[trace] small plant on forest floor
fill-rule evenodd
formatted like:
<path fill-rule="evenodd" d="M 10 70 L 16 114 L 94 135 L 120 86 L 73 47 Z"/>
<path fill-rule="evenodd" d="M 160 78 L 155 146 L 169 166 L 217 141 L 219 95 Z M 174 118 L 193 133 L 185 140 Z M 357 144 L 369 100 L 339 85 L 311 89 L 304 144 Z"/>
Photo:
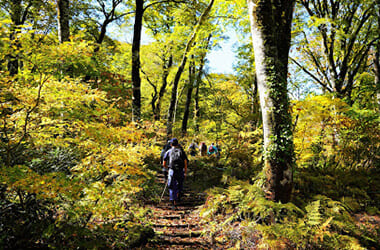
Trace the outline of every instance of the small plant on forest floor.
<path fill-rule="evenodd" d="M 370 232 L 356 223 L 348 208 L 339 201 L 335 201 L 325 196 L 315 196 L 307 202 L 305 207 L 298 207 L 291 203 L 283 204 L 273 202 L 266 199 L 261 189 L 255 185 L 251 185 L 247 182 L 233 181 L 227 189 L 215 188 L 210 190 L 208 199 L 201 213 L 203 219 L 210 224 L 210 234 L 222 244 L 231 246 L 251 244 L 252 238 L 243 237 L 244 231 L 249 227 L 251 232 L 255 232 L 255 243 L 257 247 L 287 248 L 348 248 L 363 249 L 370 247 L 378 246 L 379 242 L 378 232 Z"/>

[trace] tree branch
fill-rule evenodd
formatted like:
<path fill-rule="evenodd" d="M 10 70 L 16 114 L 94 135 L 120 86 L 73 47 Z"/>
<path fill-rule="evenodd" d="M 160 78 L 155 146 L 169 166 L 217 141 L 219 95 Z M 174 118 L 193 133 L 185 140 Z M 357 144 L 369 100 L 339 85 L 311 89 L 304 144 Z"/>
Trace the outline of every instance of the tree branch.
<path fill-rule="evenodd" d="M 144 11 L 154 5 L 165 3 L 171 3 L 169 2 L 176 3 L 187 3 L 187 1 L 183 0 L 164 0 L 155 2 L 149 4 L 143 8 L 143 12 L 146 12 Z"/>
<path fill-rule="evenodd" d="M 290 57 L 291 61 L 293 62 L 307 74 L 311 77 L 319 84 L 325 88 L 330 92 L 332 92 L 332 91 L 327 84 L 325 84 L 317 78 L 309 71 L 303 66 L 294 59 L 295 58 Z"/>
<path fill-rule="evenodd" d="M 22 25 L 23 24 L 24 24 L 26 20 L 29 13 L 29 9 L 31 8 L 33 4 L 31 0 L 26 7 L 20 21 Z"/>

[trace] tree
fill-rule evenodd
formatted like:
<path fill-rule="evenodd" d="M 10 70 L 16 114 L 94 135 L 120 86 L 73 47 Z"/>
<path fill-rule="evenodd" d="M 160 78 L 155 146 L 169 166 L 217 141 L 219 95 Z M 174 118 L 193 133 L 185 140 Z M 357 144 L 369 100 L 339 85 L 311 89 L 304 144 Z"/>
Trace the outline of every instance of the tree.
<path fill-rule="evenodd" d="M 198 76 L 196 86 L 194 100 L 194 119 L 195 131 L 198 132 L 199 132 L 199 127 L 200 109 L 199 92 L 200 88 L 201 80 L 200 74 L 198 74 L 199 78 Z"/>
<path fill-rule="evenodd" d="M 122 2 L 122 0 L 112 0 L 112 2 L 110 10 L 107 10 L 106 3 L 102 0 L 97 0 L 101 8 L 101 12 L 102 12 L 104 16 L 104 20 L 100 26 L 100 31 L 97 39 L 96 40 L 97 43 L 100 44 L 103 42 L 107 29 L 107 26 L 112 22 L 120 19 L 130 13 L 125 13 L 121 14 L 117 13 L 116 9 Z"/>
<path fill-rule="evenodd" d="M 190 106 L 192 99 L 192 93 L 194 88 L 196 88 L 196 98 L 200 95 L 197 91 L 198 89 L 199 91 L 199 85 L 201 82 L 202 74 L 204 73 L 203 70 L 205 63 L 206 57 L 212 36 L 211 34 L 205 39 L 203 47 L 201 50 L 198 61 L 200 62 L 196 63 L 200 66 L 198 68 L 195 66 L 194 57 L 190 67 L 189 68 L 189 83 L 187 87 L 187 93 L 186 100 L 185 109 L 182 122 L 182 133 L 184 136 L 187 132 L 187 125 L 189 117 L 190 110 Z M 199 113 L 196 110 L 195 114 Z"/>
<path fill-rule="evenodd" d="M 54 8 L 52 3 L 48 1 L 20 0 L 5 0 L 0 2 L 0 10 L 4 10 L 3 14 L 11 20 L 11 23 L 4 25 L 8 27 L 9 39 L 9 44 L 12 49 L 7 55 L 7 67 L 10 75 L 16 75 L 21 67 L 23 62 L 22 60 L 23 56 L 22 49 L 22 40 L 24 36 L 22 31 L 26 30 L 25 25 L 34 30 L 40 32 L 47 32 L 42 29 L 51 25 L 53 19 L 51 16 L 52 8 Z M 32 33 L 31 39 L 36 33 Z"/>
<path fill-rule="evenodd" d="M 18 73 L 20 52 L 18 50 L 20 49 L 21 45 L 18 39 L 18 35 L 21 31 L 21 27 L 26 21 L 34 2 L 30 1 L 23 2 L 22 0 L 15 0 L 13 1 L 6 1 L 2 3 L 2 7 L 6 9 L 8 12 L 12 21 L 10 29 L 10 34 L 9 36 L 12 47 L 17 49 L 13 53 L 9 55 L 8 64 L 8 70 L 10 75 L 14 75 Z"/>
<path fill-rule="evenodd" d="M 206 74 L 205 80 L 207 81 L 207 89 L 203 88 L 201 95 L 202 102 L 201 105 L 201 110 L 205 110 L 202 116 L 202 121 L 207 120 L 207 125 L 202 129 L 212 133 L 208 135 L 217 141 L 220 133 L 223 135 L 227 130 L 230 135 L 235 134 L 235 135 L 247 130 L 250 126 L 252 118 L 251 101 L 247 92 L 243 91 L 241 86 L 236 77 L 231 75 L 217 74 Z"/>
<path fill-rule="evenodd" d="M 376 45 L 375 43 L 374 54 L 375 52 L 374 59 L 374 66 L 375 82 L 375 86 L 377 86 L 377 98 L 379 103 L 380 101 L 380 94 L 379 90 L 380 82 L 380 0 L 377 0 L 376 2 L 377 10 L 376 15 L 377 13 L 377 36 L 378 34 L 377 40 L 378 38 Z"/>
<path fill-rule="evenodd" d="M 131 70 L 132 78 L 132 90 L 133 94 L 132 101 L 132 117 L 133 121 L 139 121 L 141 114 L 141 88 L 140 65 L 140 48 L 141 38 L 142 22 L 144 11 L 144 0 L 135 0 L 135 14 L 133 34 L 132 51 L 132 72 Z"/>
<path fill-rule="evenodd" d="M 145 17 L 145 21 L 148 31 L 150 31 L 153 37 L 156 41 L 155 46 L 155 57 L 159 57 L 159 61 L 154 63 L 160 67 L 157 71 L 150 69 L 149 72 L 159 76 L 156 84 L 153 84 L 153 81 L 147 80 L 153 88 L 152 98 L 151 103 L 153 115 L 153 119 L 157 121 L 161 119 L 161 105 L 168 86 L 168 78 L 175 59 L 174 58 L 174 47 L 180 47 L 174 45 L 178 40 L 173 35 L 176 22 L 175 21 L 176 17 L 175 8 L 171 8 L 169 3 L 161 4 L 155 8 L 150 8 L 149 11 Z M 148 61 L 152 62 L 151 57 Z"/>
<path fill-rule="evenodd" d="M 270 199 L 286 203 L 290 200 L 292 187 L 292 168 L 294 164 L 294 154 L 291 124 L 291 118 L 289 110 L 289 102 L 287 94 L 288 57 L 289 53 L 291 37 L 291 27 L 294 4 L 295 0 L 279 0 L 275 1 L 267 0 L 247 0 L 251 24 L 252 41 L 255 55 L 256 71 L 262 114 L 264 137 L 264 169 L 266 180 L 266 185 L 265 189 Z"/>
<path fill-rule="evenodd" d="M 133 92 L 132 101 L 132 116 L 134 121 L 139 121 L 141 117 L 141 87 L 140 66 L 141 62 L 140 61 L 140 51 L 141 37 L 142 27 L 144 12 L 149 8 L 156 5 L 169 2 L 178 3 L 183 1 L 172 0 L 164 1 L 166 0 L 161 1 L 157 1 L 149 2 L 145 0 L 135 0 L 134 10 L 135 14 L 133 30 L 132 53 L 132 72 L 131 70 L 132 78 L 132 94 Z M 145 2 L 147 4 L 144 6 Z"/>
<path fill-rule="evenodd" d="M 189 38 L 185 47 L 181 61 L 177 69 L 173 82 L 172 92 L 171 95 L 171 99 L 168 111 L 167 128 L 167 134 L 169 137 L 172 133 L 173 122 L 175 107 L 177 100 L 177 91 L 179 82 L 187 61 L 190 51 L 193 46 L 199 31 L 201 27 L 206 20 L 211 9 L 214 3 L 214 0 L 211 0 L 208 5 L 199 18 L 193 32 Z"/>
<path fill-rule="evenodd" d="M 256 77 L 255 70 L 251 70 L 254 68 L 254 63 L 253 48 L 251 43 L 247 44 L 244 44 L 238 48 L 237 62 L 234 68 L 237 73 L 237 78 L 239 85 L 243 87 L 244 90 L 250 98 L 251 102 L 251 121 L 252 129 L 256 129 L 260 123 L 261 117 L 258 96 L 258 90 Z"/>
<path fill-rule="evenodd" d="M 193 61 L 192 59 L 188 68 L 189 72 L 189 77 L 187 86 L 187 90 L 185 108 L 184 113 L 182 121 L 182 125 L 181 132 L 182 130 L 182 135 L 186 135 L 187 131 L 187 125 L 190 111 L 190 107 L 191 103 L 193 90 L 194 86 L 196 80 L 195 79 L 196 69 L 194 60 L 194 56 L 192 56 Z"/>
<path fill-rule="evenodd" d="M 70 33 L 69 21 L 70 17 L 69 12 L 69 7 L 70 5 L 69 0 L 57 0 L 57 6 L 58 26 L 58 34 L 59 42 L 62 43 L 66 41 L 69 41 Z"/>
<path fill-rule="evenodd" d="M 173 56 L 170 48 L 164 47 L 158 40 L 157 43 L 152 44 L 149 48 L 150 55 L 147 56 L 145 55 L 149 62 L 143 63 L 141 70 L 150 86 L 153 88 L 153 93 L 151 93 L 151 99 L 150 104 L 152 108 L 153 118 L 155 121 L 159 121 L 161 118 L 161 106 L 168 83 L 168 79 L 169 75 L 173 62 Z M 154 60 L 155 57 L 159 60 Z"/>
<path fill-rule="evenodd" d="M 299 45 L 298 49 L 302 49 L 303 55 L 303 59 L 308 62 L 302 66 L 297 60 L 293 60 L 297 65 L 326 91 L 334 93 L 339 97 L 347 97 L 350 99 L 355 82 L 359 74 L 365 69 L 365 65 L 369 50 L 376 40 L 376 38 L 371 38 L 371 35 L 373 26 L 371 18 L 374 14 L 374 3 L 363 1 L 333 0 L 334 1 L 320 0 L 315 1 L 305 0 L 300 2 L 308 14 L 311 29 L 301 31 L 303 41 Z"/>

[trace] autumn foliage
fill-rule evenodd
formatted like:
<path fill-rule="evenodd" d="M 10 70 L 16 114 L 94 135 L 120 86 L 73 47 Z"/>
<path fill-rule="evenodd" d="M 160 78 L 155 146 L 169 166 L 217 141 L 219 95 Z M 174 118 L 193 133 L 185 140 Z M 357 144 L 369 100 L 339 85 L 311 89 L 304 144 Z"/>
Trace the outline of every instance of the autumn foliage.
<path fill-rule="evenodd" d="M 52 24 L 54 8 L 52 1 L 31 1 L 29 12 L 34 18 L 23 24 L 14 25 L 14 20 L 3 11 L 13 1 L 5 1 L 0 6 L 0 249 L 40 248 L 89 249 L 128 249 L 142 246 L 155 237 L 150 220 L 152 213 L 145 204 L 156 205 L 159 201 L 164 186 L 156 181 L 160 170 L 160 151 L 168 139 L 166 129 L 172 82 L 175 75 L 174 66 L 180 63 L 187 38 L 196 22 L 197 12 L 207 4 L 201 1 L 188 1 L 197 6 L 180 8 L 182 3 L 147 9 L 145 21 L 154 41 L 141 47 L 141 121 L 132 123 L 131 44 L 106 37 L 102 45 L 92 38 L 98 33 L 97 20 L 89 19 L 85 10 L 91 1 L 76 1 L 73 10 L 84 15 L 73 16 L 70 41 L 59 43 Z M 263 190 L 265 183 L 262 122 L 251 46 L 246 44 L 236 49 L 239 53 L 235 69 L 238 75 L 209 73 L 205 64 L 205 38 L 210 37 L 210 46 L 215 46 L 225 38 L 211 21 L 200 32 L 198 39 L 188 54 L 189 58 L 178 84 L 172 128 L 173 136 L 178 137 L 185 150 L 192 141 L 218 144 L 221 157 L 191 157 L 189 167 L 191 174 L 185 182 L 192 191 L 204 194 L 207 200 L 197 211 L 204 225 L 203 234 L 215 247 L 237 249 L 375 249 L 380 247 L 380 193 L 380 141 L 378 85 L 376 85 L 371 55 L 360 66 L 349 96 L 314 87 L 290 101 L 291 125 L 296 163 L 293 169 L 293 189 L 290 202 L 285 204 L 271 201 Z M 189 85 L 194 89 L 186 132 L 181 129 Z M 215 2 L 219 12 L 211 13 L 212 17 L 228 17 L 234 10 L 228 1 Z M 235 1 L 241 17 L 246 1 Z M 306 88 L 299 80 L 291 88 Z M 299 18 L 296 28 L 297 36 L 302 26 Z M 238 20 L 238 26 L 244 26 L 248 20 Z M 324 24 L 329 20 L 322 19 L 313 25 Z M 199 80 L 193 80 L 199 69 Z M 343 38 L 349 35 L 339 33 Z M 129 8 L 129 0 L 124 7 Z"/>

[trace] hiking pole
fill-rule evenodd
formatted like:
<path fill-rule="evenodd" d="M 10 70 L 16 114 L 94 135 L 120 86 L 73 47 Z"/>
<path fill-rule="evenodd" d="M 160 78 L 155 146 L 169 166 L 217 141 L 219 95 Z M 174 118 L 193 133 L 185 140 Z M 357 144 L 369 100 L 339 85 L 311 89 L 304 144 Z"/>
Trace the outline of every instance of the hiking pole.
<path fill-rule="evenodd" d="M 168 184 L 169 179 L 167 179 L 167 181 L 164 187 L 164 189 L 161 196 L 159 203 L 160 203 L 166 190 L 166 188 Z"/>

